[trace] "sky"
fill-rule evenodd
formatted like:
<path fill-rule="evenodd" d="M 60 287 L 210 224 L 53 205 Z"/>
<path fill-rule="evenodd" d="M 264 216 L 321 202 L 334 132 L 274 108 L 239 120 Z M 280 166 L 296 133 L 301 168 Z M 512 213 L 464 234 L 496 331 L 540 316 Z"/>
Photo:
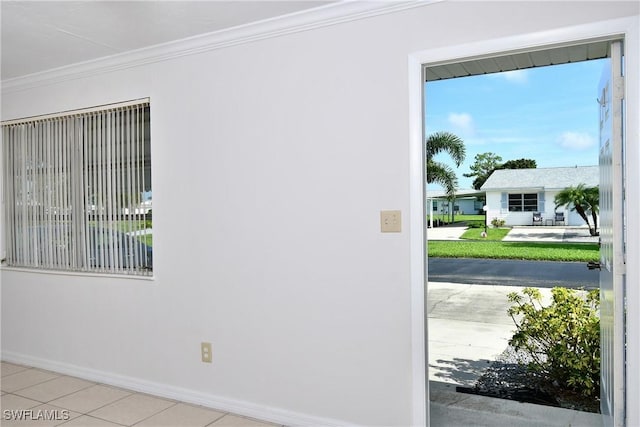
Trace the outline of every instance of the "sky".
<path fill-rule="evenodd" d="M 438 155 L 435 160 L 450 164 L 457 172 L 460 189 L 469 189 L 474 178 L 464 178 L 463 173 L 469 173 L 476 154 L 490 152 L 501 156 L 503 162 L 523 158 L 536 160 L 538 168 L 549 167 L 598 165 L 599 126 L 598 87 L 603 69 L 609 62 L 608 58 L 569 64 L 428 82 L 425 90 L 426 136 L 438 131 L 452 132 L 462 138 L 466 147 L 466 160 L 457 170 L 448 155 Z M 429 189 L 440 189 L 437 185 L 429 184 Z"/>

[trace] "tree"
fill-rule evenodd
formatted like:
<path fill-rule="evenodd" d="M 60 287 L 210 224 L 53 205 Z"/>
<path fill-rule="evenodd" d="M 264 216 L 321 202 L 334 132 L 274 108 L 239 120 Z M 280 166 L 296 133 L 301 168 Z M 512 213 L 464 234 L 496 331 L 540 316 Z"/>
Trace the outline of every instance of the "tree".
<path fill-rule="evenodd" d="M 502 157 L 491 152 L 484 152 L 486 153 L 476 154 L 474 159 L 475 163 L 470 166 L 471 172 L 462 175 L 466 177 L 476 177 L 473 182 L 472 185 L 474 189 L 479 190 L 490 175 L 497 167 L 501 165 Z"/>
<path fill-rule="evenodd" d="M 595 236 L 599 235 L 597 228 L 597 215 L 599 211 L 599 191 L 598 187 L 588 187 L 584 184 L 580 184 L 575 187 L 568 187 L 560 191 L 554 198 L 556 209 L 561 206 L 571 206 L 570 211 L 576 211 L 589 227 L 590 235 Z M 588 214 L 592 214 L 593 226 L 589 223 Z"/>
<path fill-rule="evenodd" d="M 536 168 L 537 164 L 535 160 L 522 158 L 523 159 L 511 160 L 507 161 L 496 169 L 523 169 Z"/>
<path fill-rule="evenodd" d="M 437 183 L 443 186 L 449 199 L 455 198 L 455 191 L 458 184 L 458 179 L 452 167 L 441 162 L 435 161 L 434 158 L 437 154 L 444 153 L 449 154 L 454 161 L 455 165 L 458 166 L 464 161 L 466 154 L 466 149 L 463 141 L 460 137 L 448 132 L 436 132 L 428 137 L 426 143 L 426 151 L 427 183 Z"/>
<path fill-rule="evenodd" d="M 517 169 L 536 168 L 537 166 L 536 161 L 532 159 L 524 159 L 510 160 L 504 163 L 499 163 L 502 161 L 502 157 L 490 152 L 478 154 L 475 157 L 475 162 L 470 168 L 472 172 L 464 174 L 465 177 L 476 177 L 473 182 L 472 185 L 474 189 L 479 190 L 493 172 L 493 171 L 501 169 Z"/>
<path fill-rule="evenodd" d="M 509 169 L 521 169 L 536 168 L 537 164 L 535 160 L 522 158 L 523 159 L 510 160 L 502 164 L 498 165 L 489 171 L 482 180 L 480 176 L 474 180 L 473 185 L 475 189 L 479 189 L 486 181 L 490 177 L 494 170 Z"/>
<path fill-rule="evenodd" d="M 594 231 L 592 235 L 596 236 L 600 234 L 597 229 L 597 225 L 599 210 L 599 187 L 588 187 L 585 196 L 585 202 L 590 206 L 590 210 L 594 227 Z"/>

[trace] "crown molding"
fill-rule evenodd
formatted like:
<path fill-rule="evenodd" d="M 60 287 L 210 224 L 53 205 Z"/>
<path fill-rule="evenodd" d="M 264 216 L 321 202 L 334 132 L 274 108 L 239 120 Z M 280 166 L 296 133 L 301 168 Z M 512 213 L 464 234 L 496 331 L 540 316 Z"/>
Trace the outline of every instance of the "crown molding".
<path fill-rule="evenodd" d="M 14 78 L 2 80 L 2 93 L 9 93 L 115 71 L 200 53 L 252 42 L 315 29 L 423 6 L 444 0 L 372 1 L 347 0 L 304 11 L 298 12 L 243 25 L 126 52 Z"/>

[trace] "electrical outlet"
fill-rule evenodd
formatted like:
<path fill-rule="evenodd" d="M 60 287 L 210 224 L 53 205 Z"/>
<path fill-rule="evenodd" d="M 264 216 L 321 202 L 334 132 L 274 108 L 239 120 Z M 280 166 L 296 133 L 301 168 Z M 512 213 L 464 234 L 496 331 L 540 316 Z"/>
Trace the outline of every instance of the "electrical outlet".
<path fill-rule="evenodd" d="M 207 342 L 202 342 L 201 345 L 201 356 L 202 362 L 207 363 L 212 363 L 212 347 L 211 343 Z"/>
<path fill-rule="evenodd" d="M 401 210 L 390 210 L 388 211 L 380 211 L 381 232 L 401 232 Z"/>

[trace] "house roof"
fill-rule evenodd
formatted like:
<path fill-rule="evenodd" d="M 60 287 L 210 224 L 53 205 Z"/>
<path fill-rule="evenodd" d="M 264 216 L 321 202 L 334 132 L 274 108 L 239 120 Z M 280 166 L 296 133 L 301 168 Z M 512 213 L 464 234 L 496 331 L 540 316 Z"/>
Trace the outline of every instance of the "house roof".
<path fill-rule="evenodd" d="M 456 199 L 469 198 L 474 198 L 480 196 L 484 196 L 485 192 L 480 190 L 470 189 L 459 189 L 455 191 Z M 426 194 L 427 198 L 438 199 L 442 199 L 447 198 L 446 191 L 444 190 L 439 190 L 427 189 Z"/>
<path fill-rule="evenodd" d="M 599 166 L 576 166 L 572 167 L 539 168 L 525 169 L 507 169 L 497 170 L 492 173 L 481 188 L 484 191 L 506 190 L 529 189 L 549 190 L 554 189 L 560 189 L 581 184 L 588 186 L 597 186 L 599 183 Z"/>

